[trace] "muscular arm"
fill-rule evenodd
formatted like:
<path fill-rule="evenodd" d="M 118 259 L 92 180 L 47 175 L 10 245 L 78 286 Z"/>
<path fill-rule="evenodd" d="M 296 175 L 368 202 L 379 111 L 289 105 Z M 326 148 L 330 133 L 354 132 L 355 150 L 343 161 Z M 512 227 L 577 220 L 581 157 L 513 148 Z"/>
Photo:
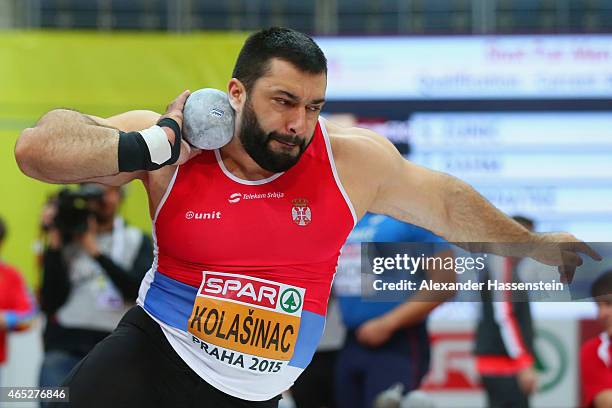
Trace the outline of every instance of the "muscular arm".
<path fill-rule="evenodd" d="M 19 167 L 28 176 L 51 183 L 69 183 L 87 181 L 105 182 L 109 184 L 121 184 L 141 176 L 143 172 L 118 174 L 118 152 L 119 130 L 126 131 L 141 130 L 155 124 L 160 115 L 150 111 L 131 111 L 105 119 L 85 115 L 75 111 L 57 109 L 45 114 L 34 127 L 23 131 L 16 144 L 15 153 Z"/>
<path fill-rule="evenodd" d="M 420 167 L 403 159 L 401 163 L 397 163 L 398 177 L 390 178 L 381 188 L 374 205 L 383 211 L 397 218 L 411 220 L 418 225 L 422 225 L 441 235 L 450 242 L 461 243 L 472 243 L 466 249 L 477 251 L 491 250 L 500 254 L 513 255 L 504 252 L 507 246 L 496 246 L 492 244 L 487 247 L 477 247 L 476 243 L 535 243 L 535 236 L 491 204 L 471 186 L 459 179 L 450 175 Z"/>
<path fill-rule="evenodd" d="M 370 168 L 361 175 L 372 185 L 373 195 L 365 204 L 369 211 L 388 215 L 397 219 L 423 227 L 451 242 L 530 242 L 534 235 L 497 209 L 468 184 L 450 175 L 425 168 L 405 160 L 388 140 L 372 132 L 361 130 L 359 136 L 353 143 L 350 151 L 355 157 L 364 156 L 359 160 L 371 162 Z"/>
<path fill-rule="evenodd" d="M 397 219 L 423 227 L 446 239 L 472 252 L 487 252 L 505 256 L 530 257 L 545 264 L 558 266 L 561 273 L 570 280 L 576 267 L 582 264 L 582 258 L 576 253 L 584 253 L 597 260 L 601 260 L 600 256 L 587 245 L 569 233 L 554 233 L 538 234 L 530 232 L 497 209 L 468 184 L 450 175 L 424 168 L 405 160 L 387 139 L 368 130 L 355 128 L 343 130 L 334 125 L 334 155 L 341 178 L 348 183 L 351 198 L 359 215 L 367 211 L 388 215 Z M 516 245 L 502 245 L 512 242 Z"/>

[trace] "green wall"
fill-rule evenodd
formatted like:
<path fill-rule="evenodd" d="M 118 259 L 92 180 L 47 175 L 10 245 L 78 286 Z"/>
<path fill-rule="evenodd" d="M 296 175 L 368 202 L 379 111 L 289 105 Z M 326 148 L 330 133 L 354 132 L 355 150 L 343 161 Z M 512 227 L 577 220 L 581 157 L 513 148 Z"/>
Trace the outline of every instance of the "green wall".
<path fill-rule="evenodd" d="M 247 34 L 205 33 L 182 35 L 172 35 L 157 33 L 136 34 L 81 32 L 66 32 L 0 32 L 0 214 L 8 223 L 9 235 L 0 255 L 5 261 L 18 267 L 31 285 L 36 286 L 38 279 L 34 248 L 38 233 L 38 222 L 41 207 L 47 195 L 59 187 L 28 178 L 20 172 L 15 162 L 13 152 L 15 142 L 21 130 L 33 124 L 47 111 L 58 107 L 74 109 L 102 117 L 133 109 L 148 109 L 163 112 L 167 104 L 184 89 L 194 90 L 209 87 L 225 90 L 237 55 Z M 149 231 L 151 227 L 144 190 L 139 182 L 133 182 L 128 187 L 128 195 L 121 211 L 130 223 Z"/>

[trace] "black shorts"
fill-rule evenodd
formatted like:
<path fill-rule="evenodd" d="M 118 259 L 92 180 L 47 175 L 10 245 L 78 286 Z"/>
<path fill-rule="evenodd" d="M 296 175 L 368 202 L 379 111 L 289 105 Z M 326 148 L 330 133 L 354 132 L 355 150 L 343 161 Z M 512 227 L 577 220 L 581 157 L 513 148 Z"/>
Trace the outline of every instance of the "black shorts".
<path fill-rule="evenodd" d="M 317 351 L 314 355 L 312 361 L 302 374 L 295 382 L 291 389 L 291 393 L 295 402 L 297 408 L 317 408 L 321 407 L 334 408 L 334 375 L 338 351 Z"/>
<path fill-rule="evenodd" d="M 243 408 L 274 408 L 278 407 L 279 396 L 267 401 L 247 401 L 228 395 L 208 384 L 192 370 L 186 364 L 171 347 L 161 330 L 157 322 L 150 318 L 142 308 L 136 306 L 128 311 L 112 334 L 99 343 L 72 371 L 64 381 L 64 385 L 69 387 L 70 404 L 58 403 L 57 407 L 162 407 Z"/>

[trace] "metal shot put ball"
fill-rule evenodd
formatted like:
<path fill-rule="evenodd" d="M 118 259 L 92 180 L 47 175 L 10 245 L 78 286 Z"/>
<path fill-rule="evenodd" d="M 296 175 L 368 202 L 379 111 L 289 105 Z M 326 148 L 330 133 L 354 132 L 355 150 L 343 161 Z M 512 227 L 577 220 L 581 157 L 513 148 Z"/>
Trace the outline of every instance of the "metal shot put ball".
<path fill-rule="evenodd" d="M 227 94 L 221 91 L 210 88 L 205 88 L 193 92 L 187 99 L 183 112 L 183 136 L 190 144 L 197 148 L 207 150 L 212 150 L 217 149 L 229 143 L 233 136 L 234 128 L 234 112 L 229 102 Z"/>

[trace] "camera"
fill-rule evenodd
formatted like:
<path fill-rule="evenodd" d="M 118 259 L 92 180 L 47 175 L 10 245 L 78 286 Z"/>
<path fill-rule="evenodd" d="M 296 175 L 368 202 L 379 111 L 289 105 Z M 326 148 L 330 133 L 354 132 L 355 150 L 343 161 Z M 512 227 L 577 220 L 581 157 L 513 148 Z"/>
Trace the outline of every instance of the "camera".
<path fill-rule="evenodd" d="M 88 228 L 88 221 L 91 216 L 95 214 L 91 204 L 102 201 L 104 194 L 104 189 L 99 186 L 91 184 L 83 184 L 76 189 L 64 188 L 58 193 L 57 200 L 57 212 L 53 222 L 59 231 L 62 237 L 62 242 L 67 243 L 71 242 L 75 236 L 85 233 Z"/>

